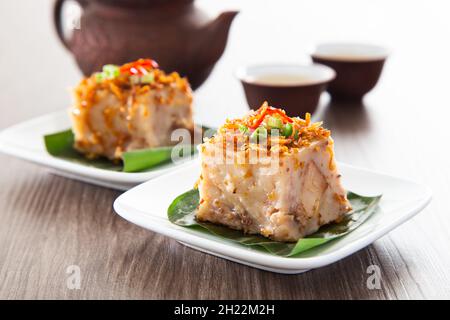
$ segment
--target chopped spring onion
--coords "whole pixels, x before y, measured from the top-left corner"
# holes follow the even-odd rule
[[[106,65],[104,65],[103,68],[102,72],[104,76],[104,78],[109,79],[113,79],[119,76],[120,74],[120,69],[118,66],[110,64]]]
[[[148,73],[143,75],[142,75],[140,80],[142,84],[143,83],[147,83],[145,84],[153,83],[154,81],[154,74],[152,73]]]
[[[292,124],[288,123],[283,126],[281,134],[286,137],[290,137],[291,136],[293,132],[293,128]]]
[[[149,74],[141,75],[131,75],[130,77],[130,81],[132,85],[143,84],[149,84],[154,82],[154,74],[152,73],[147,73]]]
[[[95,73],[95,78],[97,83],[99,83],[103,81],[104,79],[104,74],[101,72],[97,72],[99,73]]]
[[[274,117],[272,116],[268,118],[267,123],[267,124],[269,128],[273,128],[280,129],[281,128],[283,124],[282,120],[277,117]]]
[[[248,133],[249,130],[247,126],[243,125],[239,125],[239,131],[245,134]]]
[[[256,142],[261,141],[267,139],[267,129],[263,127],[259,127],[251,134],[250,139],[254,142]]]
[[[113,79],[119,76],[120,75],[120,71],[119,67],[115,65],[110,64],[108,65],[103,66],[102,72],[99,72],[95,73],[95,78],[97,83],[101,83],[102,82],[106,79]]]

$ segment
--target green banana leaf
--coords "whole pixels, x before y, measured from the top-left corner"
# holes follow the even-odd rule
[[[138,172],[147,171],[172,161],[171,157],[174,146],[157,147],[132,151],[123,153],[122,157],[122,161],[115,162],[105,158],[101,158],[89,159],[74,149],[74,135],[71,129],[43,136],[44,137],[45,146],[48,153],[55,157],[87,166],[113,171],[134,172]],[[186,148],[181,148],[179,156],[184,157],[184,152],[188,152],[192,155],[197,152],[196,145],[191,145]],[[202,127],[203,132],[203,136],[211,136],[214,130],[207,127]]]
[[[324,244],[332,240],[342,237],[355,229],[370,217],[377,209],[381,196],[368,197],[349,192],[347,196],[353,207],[352,211],[348,213],[342,221],[338,223],[333,223],[323,226],[315,233],[297,241],[296,243],[287,243],[275,241],[258,235],[249,235],[237,230],[234,230],[227,227],[206,222],[200,222],[195,219],[195,215],[199,202],[199,193],[197,189],[192,189],[176,198],[168,208],[168,219],[173,223],[185,227],[194,228],[208,233],[252,248],[258,250],[263,250],[271,254],[280,256],[289,257],[297,255],[310,249]]]

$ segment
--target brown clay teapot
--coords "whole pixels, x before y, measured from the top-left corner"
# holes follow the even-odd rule
[[[54,4],[54,22],[59,37],[66,48],[72,52],[82,72],[87,75],[100,70],[104,64],[121,64],[140,58],[150,57],[158,62],[162,69],[166,71],[178,71],[182,76],[187,76],[194,89],[201,85],[206,79],[225,49],[230,26],[237,12],[233,11],[221,13],[215,20],[210,21],[203,12],[194,6],[194,0],[75,0],[80,4],[82,11],[79,28],[74,29],[70,39],[65,39],[62,27],[61,12],[65,0],[56,0]]]

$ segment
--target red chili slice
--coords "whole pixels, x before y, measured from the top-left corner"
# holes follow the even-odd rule
[[[267,113],[268,108],[266,106],[263,111],[260,114],[257,120],[250,126],[249,127],[250,129],[254,129],[258,128],[263,121]]]
[[[284,120],[287,122],[291,123],[294,121],[293,120],[280,110],[269,106],[270,107],[264,107],[264,108],[261,112],[257,120],[258,121],[255,121],[253,125],[249,126],[249,128],[254,130],[255,129],[259,127],[264,120],[267,115],[271,115],[276,114],[280,116],[282,120]]]
[[[159,66],[154,60],[150,59],[139,59],[139,60],[125,64],[120,69],[121,72],[124,73],[128,72],[135,75],[143,75],[147,73],[147,69],[156,68],[160,67]]]

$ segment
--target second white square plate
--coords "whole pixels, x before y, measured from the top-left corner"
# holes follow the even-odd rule
[[[138,184],[171,171],[175,168],[185,166],[190,161],[186,161],[177,164],[171,163],[159,166],[150,171],[136,173],[118,172],[91,167],[51,156],[45,149],[44,140],[45,135],[65,130],[71,127],[70,120],[66,110],[53,113],[30,120],[10,127],[0,132],[0,152],[4,153],[48,167],[52,171],[57,174],[67,177],[98,185],[121,190],[126,190]]]
[[[333,263],[352,254],[376,240],[415,215],[427,205],[431,199],[431,192],[428,188],[409,181],[346,165],[340,164],[339,169],[343,176],[343,180],[347,189],[362,195],[372,196],[382,194],[379,210],[358,228],[346,236],[305,252],[299,256],[287,258],[263,253],[227,240],[191,229],[172,224],[167,217],[167,209],[171,202],[179,195],[191,189],[199,176],[200,166],[199,161],[193,161],[182,168],[142,184],[126,192],[116,199],[114,206],[115,211],[124,218],[137,225],[180,241],[186,245],[213,255],[258,268],[281,273],[299,273]]]

